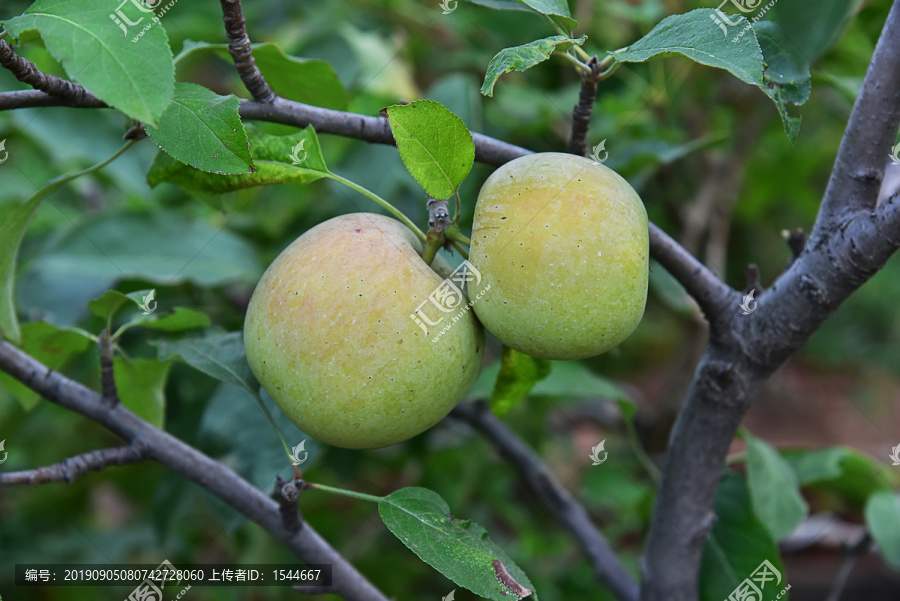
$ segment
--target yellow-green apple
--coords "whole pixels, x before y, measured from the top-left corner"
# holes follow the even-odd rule
[[[497,169],[483,185],[475,207],[470,261],[482,275],[480,282],[470,284],[470,296],[478,299],[473,308],[486,329],[507,346],[536,357],[551,359],[577,359],[598,355],[619,344],[633,332],[644,314],[648,288],[649,250],[648,217],[640,197],[624,178],[601,164],[579,156],[559,153],[539,153],[518,158]]]
[[[483,331],[471,311],[458,315],[465,300],[451,313],[432,310],[427,323],[412,314],[445,280],[421,259],[422,245],[406,226],[391,218],[374,214],[358,213],[337,217],[315,226],[290,244],[267,269],[252,295],[244,326],[244,342],[250,369],[283,412],[303,431],[324,443],[347,448],[378,448],[403,441],[428,429],[442,419],[463,396],[477,374],[483,349]]]

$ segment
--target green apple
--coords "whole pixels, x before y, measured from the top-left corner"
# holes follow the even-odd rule
[[[244,326],[244,342],[250,369],[283,412],[304,432],[326,444],[355,449],[383,447],[409,439],[439,422],[464,395],[477,374],[483,350],[483,331],[464,300],[452,311],[422,308],[418,315],[428,315],[427,323],[412,315],[445,281],[419,257],[423,246],[407,227],[394,219],[374,214],[358,213],[337,217],[313,227],[288,246],[267,269],[252,295]]]
[[[487,330],[507,346],[535,357],[550,359],[579,359],[600,354],[624,341],[635,329],[643,316],[647,297],[649,261],[648,215],[639,196],[623,177],[603,165],[583,157],[559,153],[541,153],[521,157],[503,165],[488,178],[480,192],[475,209],[470,261],[483,276],[479,282],[470,284],[476,314]]]

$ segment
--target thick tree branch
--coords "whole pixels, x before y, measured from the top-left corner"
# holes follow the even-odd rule
[[[146,460],[146,455],[139,447],[132,445],[98,450],[71,457],[60,463],[35,469],[8,473],[0,473],[0,487],[25,484],[30,485],[57,482],[63,482],[71,483],[78,477],[92,471],[100,471],[111,466],[120,466]]]
[[[229,52],[233,58],[234,64],[242,81],[255,100],[265,103],[270,103],[274,101],[276,96],[258,68],[252,55],[251,46],[247,31],[240,0],[220,0],[223,12],[223,18],[229,43]]]
[[[900,69],[896,68],[900,55],[900,8],[895,0],[883,29],[849,119],[810,240],[815,243],[828,235],[854,212],[873,208],[876,204],[890,149],[897,133],[900,120]]]
[[[712,506],[724,459],[743,416],[765,380],[809,339],[812,334],[851,294],[880,269],[900,245],[900,200],[896,195],[866,209],[869,180],[867,170],[874,167],[874,149],[856,147],[860,143],[876,145],[883,131],[896,132],[900,124],[900,77],[895,66],[900,58],[900,0],[892,7],[866,77],[868,98],[857,100],[814,231],[818,232],[784,274],[759,298],[757,310],[748,317],[734,313],[729,327],[711,333],[711,340],[700,361],[671,436],[664,474],[645,547],[641,593],[641,601],[695,601],[697,597],[697,573],[703,546],[714,517]],[[873,190],[877,195],[879,175]],[[882,171],[886,161],[880,157]],[[887,150],[879,145],[877,153]]]
[[[103,403],[99,394],[50,369],[6,341],[0,340],[0,369],[51,401],[95,421],[146,453],[147,458],[160,462],[206,489],[261,526],[307,563],[330,563],[333,567],[334,592],[348,600],[359,601],[387,601],[386,597],[324,540],[308,524],[295,533],[288,532],[283,526],[278,504],[225,466],[217,462],[180,440],[142,420],[121,405],[110,408]]]
[[[637,584],[621,563],[601,532],[595,526],[583,506],[564,488],[538,456],[514,433],[491,413],[486,403],[482,401],[472,405],[461,403],[451,412],[450,417],[463,421],[484,434],[513,465],[532,490],[550,512],[569,529],[589,558],[596,576],[607,585],[617,598],[623,601],[635,601],[639,598]]]
[[[0,40],[0,65],[12,72],[18,80],[26,83],[36,89],[71,103],[80,104],[95,98],[79,84],[51,75],[43,73],[31,62],[17,55],[11,45],[4,40]]]

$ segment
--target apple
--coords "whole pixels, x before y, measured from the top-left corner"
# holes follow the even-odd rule
[[[265,271],[252,296],[244,323],[244,342],[250,369],[283,412],[304,432],[325,444],[356,449],[383,447],[409,439],[439,422],[464,395],[478,372],[483,351],[483,332],[464,298],[452,312],[421,307],[429,323],[410,317],[445,281],[421,259],[422,244],[403,223],[377,214],[355,213],[334,218],[313,227],[290,244]],[[449,273],[447,263],[438,256],[433,264]]]
[[[636,191],[616,172],[594,161],[574,155],[558,153],[540,153],[517,158],[496,170],[482,186],[476,203],[469,260],[483,276],[479,282],[471,285],[470,296],[478,299],[473,308],[485,328],[507,346],[535,357],[550,359],[581,359],[602,353],[624,341],[638,325],[644,313],[648,288],[649,254],[648,220],[646,210]]]

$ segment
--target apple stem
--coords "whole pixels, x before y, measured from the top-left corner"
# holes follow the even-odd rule
[[[470,247],[471,245],[471,240],[460,231],[457,225],[454,224],[445,230],[444,233],[447,239],[463,244]]]
[[[434,259],[439,249],[446,243],[446,239],[444,233],[432,228],[428,230],[426,245],[421,258],[430,266]]]

